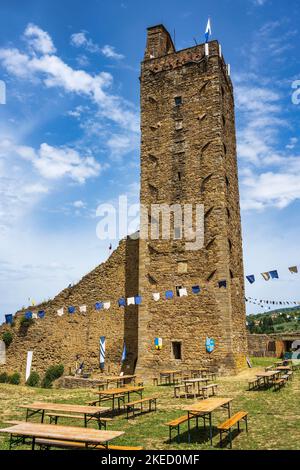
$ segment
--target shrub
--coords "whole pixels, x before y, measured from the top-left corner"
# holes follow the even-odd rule
[[[8,374],[5,372],[4,372],[0,374],[0,383],[8,383]]]
[[[22,317],[20,320],[20,328],[26,329],[30,327],[34,322],[35,321],[31,318],[32,319],[26,319],[26,317]]]
[[[40,377],[38,373],[36,372],[32,372],[26,382],[26,386],[27,385],[31,387],[36,387],[38,386],[40,381]]]
[[[8,378],[8,383],[16,385],[19,385],[20,383],[20,379],[21,377],[19,373],[17,372],[14,373],[10,376]]]
[[[11,332],[9,331],[5,331],[2,335],[2,339],[4,342],[7,348],[8,347],[9,347],[13,340],[13,336]]]
[[[53,381],[57,379],[63,375],[64,369],[64,367],[61,363],[60,365],[50,366],[47,370],[43,379],[42,382],[41,386],[44,388],[51,388],[52,386]]]

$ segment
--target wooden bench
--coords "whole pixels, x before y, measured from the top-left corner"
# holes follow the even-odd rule
[[[152,377],[153,385],[154,386],[158,386],[158,378],[156,377]]]
[[[194,418],[196,419],[197,423],[197,428],[198,426],[198,417],[200,416],[200,412],[199,414],[193,414],[192,416],[184,415],[164,424],[164,425],[169,427],[169,442],[173,441],[172,440],[172,433],[173,429],[177,429],[177,441],[179,444],[180,440],[180,425],[185,423]]]
[[[151,397],[147,397],[142,399],[127,403],[125,403],[125,405],[127,413],[127,419],[129,419],[129,415],[131,411],[132,413],[132,417],[135,418],[135,413],[137,404],[141,407],[137,409],[142,413],[143,413],[143,404],[147,402],[149,407],[148,412],[152,412],[152,404],[154,404],[154,410],[155,412],[157,408],[156,403],[158,397],[157,396],[153,396]]]
[[[216,390],[218,386],[218,384],[208,384],[210,385],[203,386],[201,389],[202,393],[204,398],[208,398],[209,396],[213,396],[216,394]],[[210,390],[212,392],[211,395],[209,393]]]
[[[272,366],[265,367],[265,372],[267,372],[273,370],[273,366],[274,368],[273,364]]]
[[[238,431],[240,431],[240,423],[243,419],[246,425],[246,431],[248,434],[248,412],[242,411],[240,411],[230,418],[218,426],[218,430],[220,431],[220,447],[222,447],[222,437],[224,432],[229,434],[230,448],[232,448],[232,434],[231,430],[234,425],[237,424],[238,426]]]
[[[49,417],[50,421],[50,424],[57,424],[59,418],[76,419],[84,419],[84,415],[78,414],[67,414],[51,412],[52,413],[46,413],[45,416]],[[101,417],[92,416],[88,416],[87,419],[89,421],[97,421],[98,425],[99,425],[99,429],[101,429],[103,424],[105,430],[106,430],[107,422],[113,421],[112,420],[112,418],[108,418],[100,416]]]
[[[44,439],[36,439],[36,443],[41,447],[39,448],[50,449],[51,447],[60,448],[75,448],[82,449],[87,448],[85,444],[81,442],[71,441],[58,440]],[[143,449],[142,447],[119,446],[115,445],[108,445],[108,451],[109,450],[124,451],[139,451]],[[106,450],[107,448],[103,445],[97,445],[93,447],[89,447],[89,450],[93,449],[96,450]]]
[[[286,384],[286,380],[284,378],[280,378],[278,379],[277,379],[273,381],[274,391],[278,391],[279,390]]]
[[[248,389],[249,391],[253,390],[257,388],[262,384],[263,380],[264,379],[260,377],[258,378],[253,379],[248,382]]]

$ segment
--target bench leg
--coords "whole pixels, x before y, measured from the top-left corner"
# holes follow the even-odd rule
[[[220,445],[219,443],[221,449],[222,447],[222,432],[220,429]]]
[[[230,427],[229,432],[230,445],[230,449],[232,449],[232,432]]]
[[[180,425],[178,425],[177,428],[177,442],[180,443]]]
[[[248,433],[248,418],[246,415],[245,419],[246,429],[246,433]]]

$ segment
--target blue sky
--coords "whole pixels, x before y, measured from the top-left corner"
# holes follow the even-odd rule
[[[225,58],[231,65],[235,89],[237,129],[245,263],[245,274],[256,274],[258,280],[254,286],[246,285],[248,296],[263,299],[300,300],[299,276],[289,274],[287,267],[300,263],[299,247],[300,215],[300,105],[292,104],[293,82],[300,79],[299,34],[300,5],[297,0],[286,2],[271,0],[213,0],[209,2],[168,0],[151,2],[130,0],[108,2],[99,0],[28,1],[2,0],[0,8],[0,79],[6,81],[7,103],[0,108],[0,317],[28,303],[28,297],[40,301],[51,297],[71,282],[75,282],[108,256],[108,242],[96,238],[97,204],[115,202],[119,195],[127,194],[130,202],[137,202],[139,193],[139,70],[144,51],[147,27],[162,22],[171,33],[176,29],[176,48],[181,49],[202,41],[208,15],[212,18],[213,37],[221,42]],[[259,279],[259,273],[277,268],[280,274],[280,280],[267,282]]]

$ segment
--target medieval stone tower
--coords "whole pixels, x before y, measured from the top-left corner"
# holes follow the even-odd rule
[[[181,204],[204,204],[204,248],[196,250],[187,250],[185,241],[176,235],[176,223],[173,219],[173,237],[168,240],[156,239],[140,240],[139,263],[139,290],[145,301],[139,309],[138,370],[144,371],[169,367],[186,367],[201,363],[213,365],[224,371],[235,370],[244,366],[247,347],[245,320],[244,283],[235,129],[233,88],[218,42],[214,41],[176,52],[172,39],[163,25],[148,28],[147,44],[141,74],[141,203],[150,211],[153,204]],[[164,292],[171,289],[174,293],[174,299],[155,301],[151,298],[151,292]],[[207,337],[215,339],[216,350],[210,354],[206,351],[205,342]],[[162,350],[154,350],[154,337],[162,338]],[[187,288],[190,296],[179,298],[178,294],[181,287]],[[144,223],[161,225],[161,219],[153,220],[150,215]],[[194,285],[200,285],[201,293],[197,295],[190,294]],[[226,287],[219,288],[219,281],[226,281]]]
[[[13,325],[1,325],[0,332],[11,330],[13,340],[0,368],[9,372],[20,371],[24,380],[27,352],[33,352],[32,370],[42,372],[50,365],[62,363],[67,371],[74,372],[75,358],[79,355],[87,367],[99,373],[99,338],[106,337],[105,363],[101,373],[137,372],[146,377],[166,368],[181,369],[210,365],[222,373],[232,373],[245,366],[247,349],[244,284],[235,130],[233,88],[218,42],[214,41],[176,52],[170,34],[160,25],[148,29],[147,45],[141,71],[141,203],[147,211],[147,216],[142,218],[140,239],[123,239],[108,260],[83,277],[79,283],[60,292],[54,299],[30,309],[36,317],[39,310],[44,312],[43,319],[36,319],[25,329],[21,321],[27,309],[23,309],[16,313]],[[152,205],[204,207],[204,245],[192,250],[187,248],[186,232],[173,214],[171,238],[153,238],[142,235],[154,225],[159,228],[162,223],[160,215],[153,217]],[[140,305],[124,304],[120,307],[118,300],[139,295],[143,298]],[[206,337],[215,340],[215,350],[206,351]],[[110,302],[110,309],[95,309],[95,302]],[[127,348],[126,361],[121,360],[124,342]],[[165,291],[173,291],[174,297],[166,300]],[[156,337],[162,342],[162,349],[155,348]],[[183,287],[188,296],[179,297]],[[200,287],[200,293],[192,292],[196,285]],[[68,313],[68,306],[73,306],[72,314]],[[57,315],[64,308],[65,315]],[[185,218],[184,210],[179,219]],[[84,313],[79,309],[84,304]]]

